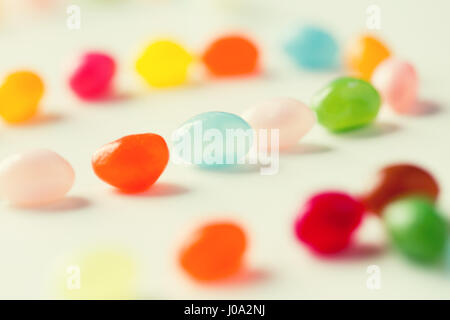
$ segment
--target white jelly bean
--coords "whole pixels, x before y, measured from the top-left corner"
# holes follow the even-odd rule
[[[291,98],[275,98],[253,107],[249,109],[243,114],[243,118],[247,121],[258,134],[258,130],[264,129],[268,130],[273,129],[279,129],[279,149],[285,149],[290,148],[297,144],[300,139],[312,128],[316,121],[314,113],[311,109],[301,102]],[[267,147],[270,148],[272,142],[268,141]],[[268,132],[268,137],[270,137],[270,132]]]
[[[0,164],[0,196],[11,204],[18,206],[35,206],[47,204],[58,200],[64,197],[66,193],[70,190],[74,182],[75,176],[74,170],[66,160],[56,153],[52,151],[44,149],[35,150],[10,156],[3,160]]]

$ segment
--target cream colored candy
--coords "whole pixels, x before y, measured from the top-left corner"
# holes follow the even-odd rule
[[[379,92],[383,99],[383,103],[387,105],[397,112],[407,114],[416,113],[416,108],[415,107],[417,98],[418,86],[418,76],[413,66],[407,62],[393,58],[384,61],[376,68],[372,77],[372,83]]]
[[[316,120],[314,112],[307,106],[300,101],[290,98],[275,98],[253,107],[249,109],[244,113],[243,117],[252,127],[256,132],[257,138],[261,129],[267,129],[267,146],[270,150],[272,143],[270,140],[271,134],[270,129],[279,129],[279,149],[287,149],[295,146],[298,142],[314,125]]]
[[[13,205],[20,206],[37,206],[47,204],[63,198],[73,185],[75,176],[74,171],[70,164],[63,158],[53,151],[42,149],[36,150],[10,156],[0,163],[0,197]]]

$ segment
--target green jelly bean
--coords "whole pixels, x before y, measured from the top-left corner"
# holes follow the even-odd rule
[[[380,108],[381,100],[380,96],[376,89],[369,83],[363,80],[349,77],[343,77],[335,80],[330,83],[316,94],[313,97],[311,106],[316,113],[319,123],[331,131],[344,131],[353,129],[367,125],[374,121]]]
[[[392,241],[397,248],[405,255],[415,260],[423,262],[432,262],[437,260],[444,254],[446,243],[446,223],[443,217],[436,209],[433,204],[428,198],[419,196],[412,196],[393,201],[383,212],[383,218]]]

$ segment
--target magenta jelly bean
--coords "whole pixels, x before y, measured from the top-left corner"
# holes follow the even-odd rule
[[[116,68],[116,64],[113,57],[105,53],[99,52],[87,52],[79,58],[78,62],[76,63],[70,76],[69,83],[72,90],[80,98],[88,100],[101,98],[109,94],[112,87],[112,83]]]
[[[322,254],[331,254],[336,253],[346,248],[351,242],[352,234],[361,222],[363,214],[365,210],[363,204],[349,195],[341,192],[322,192],[311,197],[300,211],[295,224],[295,232],[298,240],[308,246],[312,251]]]

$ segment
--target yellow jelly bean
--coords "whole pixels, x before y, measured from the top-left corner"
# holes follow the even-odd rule
[[[38,110],[39,103],[44,93],[44,84],[40,77],[35,73],[28,71],[18,71],[8,75],[0,87],[0,115],[7,123],[20,123],[28,120],[36,114]]]
[[[156,87],[167,87],[176,86],[182,84],[187,80],[188,68],[193,59],[193,58],[183,47],[176,43],[169,40],[160,40],[150,44],[138,59],[136,65],[136,70],[146,81],[149,85]]]
[[[97,249],[92,251],[78,253],[71,257],[67,257],[61,261],[57,268],[57,286],[58,292],[62,292],[63,298],[68,299],[134,299],[137,297],[136,280],[136,268],[135,263],[131,257],[125,252],[111,249]]]

